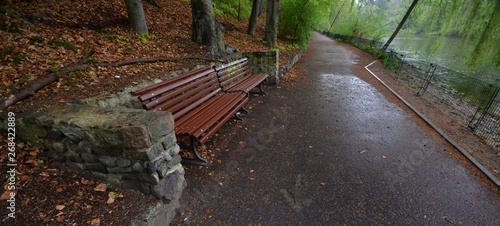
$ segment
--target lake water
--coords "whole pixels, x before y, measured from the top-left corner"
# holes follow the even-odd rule
[[[406,34],[400,34],[392,41],[390,48],[398,52],[406,55],[406,60],[414,64],[417,64],[424,68],[429,68],[429,63],[435,63],[442,67],[492,83],[496,84],[500,84],[498,80],[500,76],[500,69],[489,67],[472,67],[465,61],[472,53],[474,49],[474,45],[464,45],[459,38],[424,35]],[[457,74],[452,77],[458,76]]]

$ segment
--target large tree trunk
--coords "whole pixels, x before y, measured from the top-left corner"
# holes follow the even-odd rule
[[[141,0],[125,0],[128,16],[129,25],[133,28],[135,32],[139,34],[143,34],[148,33],[148,29],[147,27],[146,20]]]
[[[252,9],[251,14],[249,20],[248,30],[248,34],[254,36],[256,27],[257,21],[259,14],[261,0],[253,0],[252,3]]]
[[[269,0],[267,1],[266,22],[265,33],[264,40],[269,44],[267,45],[271,48],[275,48],[277,45],[278,24],[279,14],[280,4],[280,0]]]
[[[216,20],[213,8],[212,0],[191,0],[192,14],[192,29],[191,40],[201,45],[206,45],[207,49],[212,56],[222,56],[225,52],[225,46],[223,34],[219,24]]]
[[[384,51],[386,50],[396,36],[399,32],[402,27],[415,7],[419,0],[414,0],[401,21],[398,26],[389,39],[384,45],[381,50]]]

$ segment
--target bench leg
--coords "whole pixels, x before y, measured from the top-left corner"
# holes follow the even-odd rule
[[[243,107],[241,107],[238,111],[238,112],[242,112],[246,114],[249,114],[249,111]]]
[[[241,116],[241,112],[237,111],[239,112],[237,112],[234,114],[234,118],[237,120],[243,121],[243,118]]]
[[[208,163],[209,161],[201,157],[198,153],[196,149],[195,142],[195,140],[192,136],[190,139],[190,145],[181,144],[182,148],[184,148],[192,152],[192,153],[194,157],[187,157],[183,156],[182,159],[182,163],[190,164],[203,165],[208,165]]]
[[[250,91],[250,93],[255,94],[261,94],[266,95],[267,94],[263,89],[261,85],[260,83],[257,88],[260,90],[258,92],[252,91]]]

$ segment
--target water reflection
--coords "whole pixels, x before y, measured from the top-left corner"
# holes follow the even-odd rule
[[[459,38],[427,35],[405,34],[395,38],[391,45],[391,46],[395,51],[406,55],[406,60],[412,64],[418,67],[428,68],[430,63],[435,63],[449,69],[494,83],[500,75],[500,70],[489,66],[476,66],[470,65],[467,61],[473,53],[475,46],[471,45],[467,45]],[[451,79],[461,78],[463,76],[455,76]],[[443,70],[437,73],[447,72]]]

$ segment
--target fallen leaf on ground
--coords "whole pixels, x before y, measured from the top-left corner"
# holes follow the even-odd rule
[[[96,219],[91,220],[91,224],[92,226],[96,226],[100,225],[100,219],[96,218]]]
[[[6,200],[10,198],[11,197],[10,193],[15,191],[6,191],[0,196],[0,200]]]
[[[81,181],[80,182],[85,185],[89,184],[90,181],[85,179],[86,178],[81,178]]]
[[[109,204],[113,203],[115,200],[115,198],[110,196],[107,201],[106,203]]]
[[[59,215],[61,216],[56,217],[56,221],[60,223],[62,223],[64,221],[65,217],[63,215]]]
[[[107,187],[106,184],[102,183],[100,184],[98,184],[94,189],[94,191],[102,191],[100,192],[106,191]]]
[[[56,205],[55,209],[56,207],[56,210],[60,210],[59,211],[65,208],[65,205]]]
[[[108,204],[110,204],[114,202],[116,198],[121,198],[125,197],[121,194],[119,194],[115,192],[109,192],[108,195],[109,199],[107,201]]]

